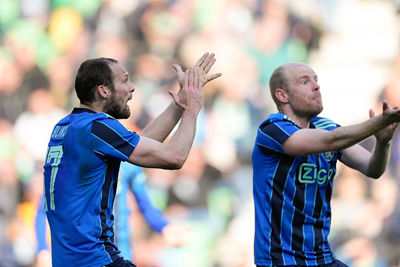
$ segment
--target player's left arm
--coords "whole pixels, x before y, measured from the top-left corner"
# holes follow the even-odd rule
[[[165,226],[169,223],[165,217],[162,211],[155,207],[151,201],[148,193],[145,180],[145,173],[141,170],[135,174],[133,178],[133,182],[130,188],[134,195],[138,206],[144,218],[151,228],[156,231],[160,233]]]
[[[35,261],[34,266],[37,267],[51,267],[51,254],[49,246],[47,241],[46,234],[48,229],[45,210],[44,209],[44,200],[43,195],[36,211],[35,226],[35,231],[37,242],[37,249],[35,257]]]

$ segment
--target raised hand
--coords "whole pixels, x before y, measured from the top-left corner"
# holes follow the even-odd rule
[[[382,129],[374,134],[377,139],[378,142],[384,143],[384,144],[389,142],[392,138],[399,124],[400,112],[399,108],[397,107],[393,107],[393,108],[385,101],[383,101],[383,114],[386,116],[397,116],[397,120],[386,127]],[[371,109],[370,108],[369,113],[370,118],[376,117],[375,116],[375,112]]]
[[[184,77],[183,86],[178,94],[172,93],[173,92],[168,92],[171,96],[176,104],[184,109],[189,109],[197,113],[200,109],[202,104],[202,87],[199,74],[196,68],[191,68],[185,71]]]
[[[209,76],[206,75],[214,64],[216,60],[213,53],[210,54],[207,52],[197,61],[193,68],[197,72],[199,81],[200,87],[201,88],[207,83],[221,76],[221,73],[214,74]],[[171,96],[177,105],[183,107],[180,103],[185,102],[185,100],[180,98],[182,97],[182,90],[184,83],[185,72],[183,72],[182,67],[177,64],[173,64],[174,69],[176,70],[180,89],[177,94],[171,91],[168,92]]]
[[[207,76],[207,74],[216,61],[214,53],[211,53],[211,54],[207,52],[199,59],[193,67],[195,70],[196,68],[198,75],[199,73],[199,78],[201,86],[202,87],[207,83],[221,76],[222,75],[221,73],[217,73],[209,76]],[[172,66],[175,70],[178,77],[179,87],[181,88],[177,95],[179,95],[182,88],[185,74],[182,69],[178,64],[173,64]],[[168,93],[172,96],[176,93],[170,92]]]
[[[165,226],[162,231],[162,235],[164,239],[168,246],[176,247],[180,247],[187,244],[190,241],[192,229],[186,226],[175,224],[170,224],[166,226]]]
[[[215,79],[221,76],[221,73],[214,74],[209,76],[207,76],[207,74],[216,61],[214,52],[213,54],[212,52],[211,54],[207,52],[199,59],[193,67],[195,69],[196,69],[199,74],[201,85],[203,86],[210,81]],[[182,88],[183,84],[183,80],[184,74],[181,67],[177,64],[173,64],[172,66],[173,66],[177,73],[178,81],[181,88]]]

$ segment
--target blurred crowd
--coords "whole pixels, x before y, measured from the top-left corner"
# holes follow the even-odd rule
[[[153,203],[164,211],[169,220],[182,223],[192,228],[188,244],[181,248],[167,248],[161,237],[146,225],[133,201],[130,222],[133,226],[134,259],[138,266],[235,267],[253,266],[253,214],[251,153],[258,124],[275,109],[269,95],[268,80],[272,71],[278,66],[289,61],[310,62],[318,53],[321,41],[334,30],[331,19],[344,0],[328,0],[286,1],[279,0],[0,0],[0,267],[34,267],[37,243],[34,228],[34,221],[43,183],[43,163],[51,130],[55,123],[79,104],[74,91],[74,75],[80,63],[88,57],[111,57],[120,61],[131,74],[136,90],[130,103],[132,116],[124,122],[131,130],[138,131],[164,109],[171,101],[167,91],[179,90],[175,72],[171,65],[176,63],[185,68],[192,65],[206,51],[215,52],[217,61],[212,71],[221,72],[223,76],[204,87],[204,107],[199,116],[195,142],[187,162],[181,170],[173,171],[146,168],[147,183]],[[368,267],[400,266],[400,132],[392,141],[391,157],[388,170],[380,180],[372,181],[341,166],[334,189],[331,242],[338,257],[351,266]],[[383,98],[393,105],[400,105],[400,56],[387,63],[391,73],[376,101],[378,110]],[[400,11],[400,1],[387,1],[394,13]],[[371,140],[364,141],[369,148]]]

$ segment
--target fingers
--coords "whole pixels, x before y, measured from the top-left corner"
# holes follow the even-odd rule
[[[371,109],[369,109],[369,117],[371,118],[375,117],[375,114],[373,110]]]
[[[195,88],[199,88],[200,87],[199,84],[199,80],[200,80],[197,72],[196,69],[193,69],[193,75],[194,77],[193,84]]]
[[[208,56],[210,54],[207,52],[196,62],[195,67],[200,67]]]
[[[207,52],[197,61],[194,67],[198,67],[203,69],[206,73],[210,70],[214,63],[215,63],[216,59],[214,58],[215,54],[213,53],[210,54]]]
[[[189,75],[188,86],[193,86],[195,76],[194,74],[194,70],[191,68],[190,68],[188,73]]]
[[[199,74],[196,68],[190,68],[189,71],[189,81],[188,85],[193,87],[196,88],[201,88],[200,83],[200,79]]]
[[[187,69],[185,73],[184,80],[184,86],[187,87],[189,86],[189,78],[190,72],[189,74],[190,70],[191,69]]]
[[[215,63],[216,59],[214,58],[215,54],[213,53],[212,53],[204,60],[203,64],[200,65],[201,68],[207,73],[213,65]]]
[[[207,76],[207,74],[212,67],[216,61],[214,53],[209,53],[207,52],[200,58],[192,69],[196,70],[196,74],[194,75],[198,76],[198,78],[194,84],[195,87],[202,86],[203,86],[210,81],[211,81],[221,76],[221,73],[214,74],[209,76]],[[177,70],[177,73],[180,68],[179,64],[176,66],[173,67]]]
[[[178,74],[183,72],[181,66],[177,64],[173,64],[172,66]]]
[[[168,91],[168,93],[171,97],[173,100],[173,101],[179,105],[177,100],[176,95],[174,92],[170,91]]]
[[[390,106],[386,100],[383,100],[383,106],[382,104],[383,111],[384,111],[390,108]]]
[[[207,76],[207,80],[206,83],[219,77],[223,74],[219,73],[216,73],[218,74],[214,74],[208,77]]]

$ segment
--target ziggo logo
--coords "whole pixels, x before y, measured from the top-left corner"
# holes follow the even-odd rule
[[[313,183],[318,182],[319,186],[324,184],[332,178],[334,174],[335,173],[333,169],[329,169],[329,172],[325,169],[318,170],[317,165],[312,163],[302,163],[299,168],[299,173],[298,178],[301,183]]]

